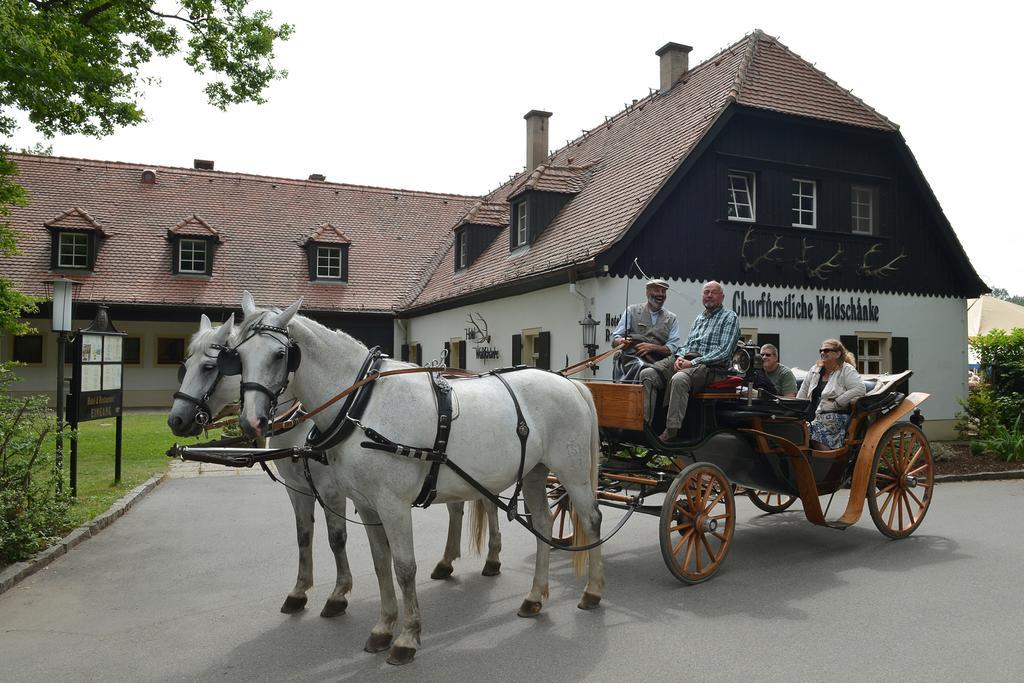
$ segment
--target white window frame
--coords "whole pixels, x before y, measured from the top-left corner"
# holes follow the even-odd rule
[[[517,213],[516,218],[516,246],[522,246],[527,244],[528,240],[528,224],[527,203],[525,201],[518,203],[516,209]]]
[[[207,267],[209,255],[207,240],[183,238],[179,240],[178,249],[178,272],[188,274],[205,274],[207,271]],[[196,268],[196,263],[201,260],[201,268]],[[190,263],[191,267],[186,268],[186,262]],[[185,254],[187,249],[188,255]]]
[[[756,178],[754,172],[730,170],[727,177],[728,182],[727,193],[727,214],[728,220],[744,222],[756,222]],[[744,207],[750,213],[749,217],[741,216],[741,211]],[[740,201],[738,193],[746,194],[746,201]],[[743,187],[737,187],[737,181],[742,181]]]
[[[851,231],[855,234],[873,235],[877,233],[874,218],[878,193],[875,187],[861,185],[851,185]],[[865,221],[867,226],[866,230],[861,228]],[[868,202],[862,201],[865,195]],[[862,212],[866,209],[866,215]],[[860,193],[861,197],[857,198]]]
[[[468,265],[468,237],[467,230],[465,229],[458,234],[456,251],[457,265],[457,270],[465,269]]]
[[[81,232],[60,232],[58,239],[58,268],[89,269],[89,235]]]
[[[851,349],[856,357],[856,365],[859,373],[872,375],[890,373],[892,365],[891,358],[891,334],[877,332],[863,333],[856,333],[858,342],[855,350]],[[877,353],[868,353],[871,349],[871,342],[878,342]]]
[[[799,178],[792,178],[793,188],[792,196],[794,203],[791,209],[794,215],[793,227],[810,228],[816,228],[817,204],[817,181]],[[804,207],[804,200],[810,198],[811,206],[809,210]],[[810,222],[803,222],[809,212]],[[805,193],[809,186],[810,194]]]
[[[341,247],[322,246],[316,246],[316,279],[329,279],[340,280],[342,276],[342,251]]]

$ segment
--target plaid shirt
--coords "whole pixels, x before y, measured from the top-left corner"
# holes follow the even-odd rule
[[[740,332],[737,315],[734,311],[726,309],[721,305],[711,311],[706,310],[695,318],[687,340],[676,354],[681,357],[688,353],[698,353],[698,357],[692,360],[693,365],[726,366],[735,351]]]

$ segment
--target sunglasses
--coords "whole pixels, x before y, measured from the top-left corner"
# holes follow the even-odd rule
[[[763,357],[772,357],[775,355],[771,353],[761,353],[760,356]]]
[[[833,352],[838,352],[839,350],[838,349],[830,348],[823,348],[819,349],[819,351],[820,355],[821,354]]]

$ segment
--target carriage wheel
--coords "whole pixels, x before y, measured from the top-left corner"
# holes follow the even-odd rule
[[[660,542],[663,557],[669,569],[676,578],[690,584],[700,583],[710,578],[717,572],[729,549],[735,526],[735,504],[732,486],[721,469],[711,463],[695,463],[685,468],[674,480],[662,505],[660,531]]]
[[[567,546],[571,545],[574,528],[572,522],[572,506],[567,492],[564,487],[559,484],[549,484],[546,488],[553,519],[552,534],[552,540],[555,544]]]
[[[871,516],[877,528],[884,534],[892,538],[903,538],[913,533],[921,523],[931,502],[933,490],[934,467],[932,453],[928,440],[917,426],[909,423],[899,423],[889,428],[879,443],[873,458],[871,473],[867,493],[867,500]]]
[[[774,514],[782,512],[789,508],[798,498],[794,496],[762,490],[746,489],[746,494],[753,504],[763,511],[770,514]]]

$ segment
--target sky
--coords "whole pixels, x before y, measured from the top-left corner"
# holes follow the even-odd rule
[[[202,79],[177,60],[153,62],[145,73],[161,80],[143,92],[147,122],[99,140],[72,135],[45,140],[26,125],[10,143],[16,149],[42,142],[60,156],[186,167],[196,158],[214,160],[217,170],[296,178],[320,172],[333,182],[478,195],[492,190],[525,165],[525,113],[532,109],[550,110],[550,146],[555,150],[659,85],[657,49],[669,41],[691,45],[690,65],[698,64],[757,28],[773,36],[898,125],[979,275],[988,285],[1024,295],[1022,212],[1012,208],[1024,146],[1019,126],[1019,12],[1012,3],[976,2],[749,2],[555,1],[350,3],[303,0],[253,2],[296,27],[294,37],[278,49],[276,63],[290,74],[268,88],[266,104],[234,106],[224,113],[206,105]]]

